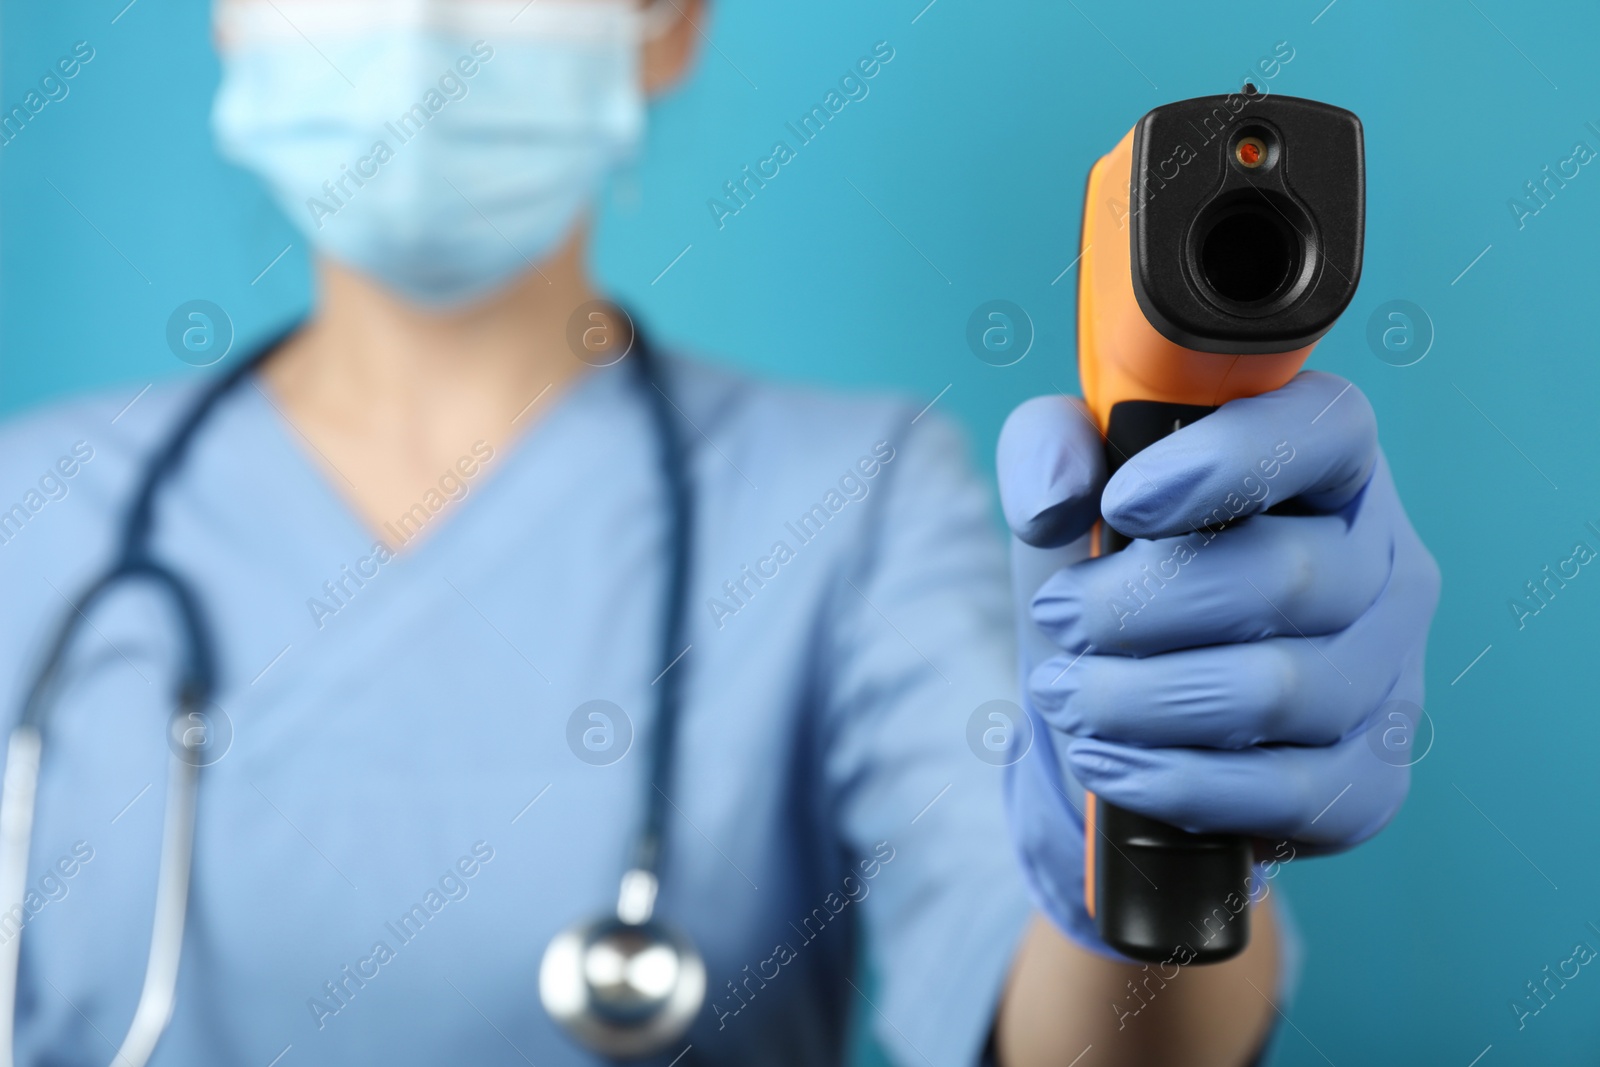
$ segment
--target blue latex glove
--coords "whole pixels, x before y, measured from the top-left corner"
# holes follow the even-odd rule
[[[1422,705],[1424,643],[1439,591],[1439,571],[1404,514],[1377,440],[1373,410],[1358,389],[1330,374],[1306,371],[1277,392],[1235,401],[1137,454],[1106,483],[1100,438],[1079,400],[1044,396],[1019,406],[1002,431],[997,457],[1003,507],[1013,532],[1026,697],[1036,736],[1030,751],[1009,773],[1008,806],[1012,830],[1036,902],[1073,940],[1105,955],[1115,954],[1099,940],[1084,903],[1082,789],[1090,789],[1106,801],[1193,831],[1226,831],[1293,845],[1298,854],[1346,849],[1379,831],[1398,809],[1409,787],[1409,762],[1382,749],[1393,700]],[[1086,533],[1102,511],[1112,527],[1136,539],[1122,552],[1090,560]]]

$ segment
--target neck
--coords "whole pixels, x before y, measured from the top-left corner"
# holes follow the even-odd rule
[[[319,302],[313,317],[262,369],[269,398],[332,476],[329,480],[373,529],[407,509],[461,459],[485,445],[496,454],[551,407],[566,386],[589,368],[568,346],[568,321],[579,306],[598,297],[587,280],[583,252],[586,234],[579,228],[560,250],[500,293],[466,308],[439,312],[423,311],[335,262],[319,262]]]
[[[552,395],[585,367],[567,347],[567,321],[578,306],[597,297],[588,280],[583,257],[584,235],[580,229],[557,253],[487,300],[462,309],[423,310],[334,261],[318,261],[319,303],[311,320],[266,366],[266,376],[292,415],[315,409],[340,412],[342,418],[375,427],[399,419],[413,425],[435,421],[427,414],[444,408],[475,409],[487,421],[503,414],[506,424],[547,385]]]

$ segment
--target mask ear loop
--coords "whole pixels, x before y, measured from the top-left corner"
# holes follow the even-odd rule
[[[657,40],[675,28],[680,19],[687,19],[687,15],[677,4],[676,0],[647,0],[645,6],[637,11],[635,26],[639,45],[643,45]],[[629,158],[612,177],[612,197],[628,215],[636,214],[641,201],[638,177],[637,156]]]

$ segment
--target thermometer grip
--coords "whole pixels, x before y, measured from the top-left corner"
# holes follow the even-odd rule
[[[1086,404],[1104,439],[1111,472],[1149,446],[1230,401],[1278,389],[1296,375],[1314,346],[1349,304],[1359,279],[1364,235],[1364,159],[1361,123],[1351,112],[1316,101],[1270,95],[1247,83],[1242,92],[1164,104],[1145,115],[1089,172],[1078,263],[1078,372]],[[1150,962],[1217,962],[1239,954],[1249,942],[1252,842],[1230,834],[1195,834],[1104,802],[1089,792],[1085,806],[1085,899],[1103,941],[1129,957]],[[1120,550],[1127,540],[1103,521],[1093,551],[1097,555]]]
[[[1250,936],[1249,883],[1252,848],[1250,839],[1237,835],[1191,833],[1103,801],[1089,793],[1086,849],[1091,858],[1086,896],[1101,936],[1107,944],[1131,958],[1152,962],[1211,963],[1229,959],[1245,950]],[[1214,410],[1210,406],[1128,399],[1112,406],[1106,433],[1107,472],[1111,473],[1152,443]],[[1099,525],[1098,555],[1121,550],[1129,540],[1105,523]]]

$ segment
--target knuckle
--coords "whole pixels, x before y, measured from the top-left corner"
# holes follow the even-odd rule
[[[1108,736],[1104,713],[1106,703],[1102,698],[1102,687],[1097,680],[1094,657],[1085,656],[1075,664],[1068,660],[1063,660],[1064,673],[1061,677],[1068,693],[1063,702],[1063,729],[1078,735],[1104,738]],[[1077,676],[1069,683],[1065,680],[1072,676]]]
[[[1264,734],[1271,739],[1284,739],[1290,736],[1304,684],[1303,672],[1291,640],[1279,640],[1262,647],[1272,650],[1267,654],[1267,674],[1270,680],[1268,700],[1263,710],[1261,727]]]
[[[1056,658],[1052,657],[1035,667],[1030,673],[1028,681],[1028,691],[1036,709],[1042,714],[1053,717],[1061,708],[1066,698],[1066,692],[1053,681],[1061,671],[1061,666]]]
[[[1318,567],[1318,559],[1303,537],[1286,536],[1280,540],[1274,587],[1278,590],[1278,606],[1292,621],[1300,616],[1302,607],[1313,593]],[[1270,614],[1277,615],[1276,611],[1269,608]]]
[[[1285,819],[1283,828],[1296,837],[1306,836],[1314,838],[1315,834],[1307,834],[1307,830],[1313,826],[1313,822],[1323,815],[1330,798],[1322,797],[1317,777],[1302,768],[1289,775],[1290,795],[1293,799],[1293,815]]]
[[[1102,705],[1097,684],[1094,680],[1093,657],[1055,656],[1040,665],[1030,674],[1029,691],[1036,708],[1052,728],[1077,736],[1099,736],[1097,709]]]
[[[1089,590],[1093,580],[1075,568],[1069,568],[1058,572],[1042,586],[1031,603],[1031,613],[1035,623],[1049,635],[1058,647],[1075,650],[1082,647],[1089,624],[1086,614],[1086,604],[1093,602],[1093,595]]]

